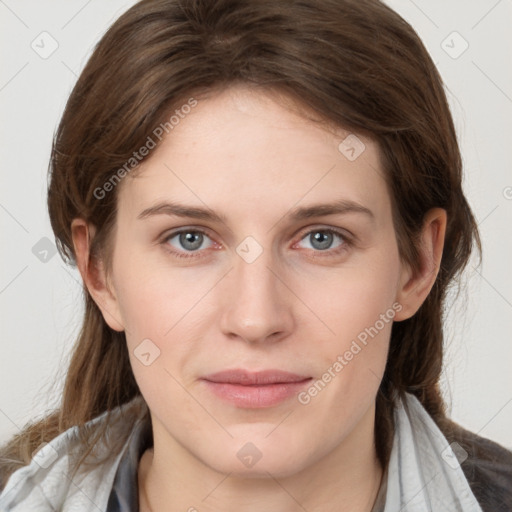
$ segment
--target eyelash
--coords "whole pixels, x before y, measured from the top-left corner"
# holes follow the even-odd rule
[[[337,249],[316,250],[311,250],[315,254],[314,258],[319,257],[334,257],[346,251],[353,246],[353,240],[346,233],[333,228],[316,228],[308,231],[303,234],[300,239],[299,242],[314,233],[320,232],[337,235],[341,239],[342,243]],[[180,258],[192,258],[205,257],[208,255],[203,255],[205,249],[193,251],[177,251],[170,249],[169,240],[183,233],[198,233],[210,238],[206,232],[200,229],[189,228],[187,229],[181,229],[168,234],[161,242],[164,246],[166,250],[174,256]]]

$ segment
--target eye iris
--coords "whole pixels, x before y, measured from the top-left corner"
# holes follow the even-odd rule
[[[320,231],[310,235],[312,244],[312,246],[318,249],[323,250],[327,249],[331,246],[333,239],[333,233],[323,232]]]
[[[180,244],[185,248],[189,250],[197,250],[202,244],[203,240],[203,236],[201,233],[191,232],[186,232],[184,233],[180,233],[179,238]]]

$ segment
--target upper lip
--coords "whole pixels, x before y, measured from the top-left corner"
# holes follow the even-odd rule
[[[211,374],[201,378],[211,382],[222,383],[226,383],[244,385],[259,385],[283,383],[291,383],[304,381],[312,377],[274,369],[253,372],[242,369],[231,369]]]

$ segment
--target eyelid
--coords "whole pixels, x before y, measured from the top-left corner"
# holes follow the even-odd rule
[[[307,226],[298,231],[297,235],[294,236],[299,236],[301,240],[307,235],[313,232],[320,231],[331,232],[336,234],[340,236],[346,240],[355,240],[355,235],[351,233],[351,232],[344,228],[337,227],[319,224],[320,225]]]

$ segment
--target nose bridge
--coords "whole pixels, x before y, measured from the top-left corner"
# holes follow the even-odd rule
[[[251,303],[257,306],[258,300],[263,304],[276,299],[275,295],[276,291],[276,278],[270,270],[273,263],[270,251],[265,251],[253,261],[247,261],[240,257],[235,258],[233,278],[233,283],[237,291],[239,297],[246,297],[251,299]]]
[[[226,298],[223,304],[222,321],[222,329],[225,334],[242,338],[247,341],[263,341],[271,336],[275,339],[282,337],[292,329],[292,318],[291,305],[284,286],[274,274],[271,269],[276,266],[273,258],[272,251],[255,244],[253,240],[246,240],[239,245],[236,252],[233,256],[233,268],[228,277]]]

